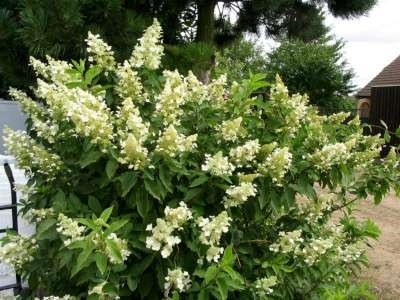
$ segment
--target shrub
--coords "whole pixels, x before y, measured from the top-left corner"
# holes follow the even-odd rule
[[[118,64],[114,59],[112,49],[96,35],[89,34],[87,41],[90,56],[87,61],[69,63],[48,58],[47,64],[31,58],[31,64],[38,76],[37,85],[33,90],[34,102],[26,93],[11,89],[10,94],[18,100],[29,117],[29,133],[7,130],[5,142],[29,178],[21,210],[36,224],[36,233],[29,238],[9,233],[1,242],[0,258],[14,267],[29,284],[32,297],[39,295],[96,299],[124,298],[129,299],[269,299],[357,298],[357,289],[365,295],[365,288],[352,288],[349,278],[366,260],[362,245],[368,237],[377,238],[379,231],[371,220],[359,222],[350,213],[353,204],[371,194],[377,203],[399,180],[396,157],[393,152],[382,162],[376,163],[383,140],[376,136],[363,136],[358,118],[343,125],[346,114],[320,116],[314,107],[307,106],[307,96],[290,95],[279,77],[272,86],[269,101],[251,97],[252,91],[268,85],[260,74],[228,87],[223,76],[204,86],[190,73],[185,78],[176,71],[158,71],[162,49],[160,45],[160,28],[156,20],[134,49],[131,59]],[[345,211],[341,218],[332,218],[333,212]]]

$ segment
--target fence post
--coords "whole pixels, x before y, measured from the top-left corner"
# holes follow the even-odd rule
[[[11,210],[12,216],[12,229],[17,232],[18,232],[18,215],[17,200],[17,196],[15,182],[11,167],[10,166],[6,161],[4,164],[4,169],[10,185],[11,195],[11,205],[6,205],[1,208],[3,209],[7,209]],[[10,288],[13,288],[14,294],[14,295],[18,295],[21,292],[22,288],[21,279],[20,275],[16,274],[16,284],[10,286]],[[2,287],[0,287],[1,291]]]

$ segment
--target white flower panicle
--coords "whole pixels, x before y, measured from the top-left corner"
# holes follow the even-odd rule
[[[4,129],[4,142],[8,152],[14,155],[19,167],[28,171],[33,171],[45,176],[46,181],[51,181],[55,179],[57,175],[63,167],[63,163],[60,157],[56,154],[48,152],[45,148],[38,144],[23,131],[14,131],[8,128]]]
[[[138,74],[132,67],[128,61],[124,61],[122,65],[118,65],[116,72],[118,79],[117,85],[115,86],[115,90],[121,98],[129,98],[137,100],[141,97],[143,87]]]
[[[205,163],[201,166],[202,170],[208,172],[214,176],[220,176],[218,177],[226,176],[230,176],[235,169],[234,165],[230,163],[228,157],[223,156],[222,152],[220,150],[219,152],[212,156],[210,154],[206,154],[205,157]]]
[[[191,285],[191,281],[189,273],[187,271],[183,271],[182,268],[178,267],[180,268],[172,269],[174,270],[168,269],[168,274],[165,278],[164,289],[164,296],[167,298],[171,290],[176,290],[180,293],[187,291],[190,287]]]
[[[72,69],[72,65],[65,61],[56,60],[46,54],[47,64],[42,62],[38,60],[33,57],[30,57],[30,64],[34,70],[37,76],[40,76],[44,78],[60,84],[67,83],[73,79],[71,74],[68,73],[67,70]]]
[[[297,249],[295,254],[298,256],[302,256],[303,257],[305,262],[310,266],[319,261],[320,257],[325,254],[328,250],[332,248],[334,244],[333,240],[330,236],[329,238],[325,239],[320,238],[312,239],[309,244],[308,244],[302,249]]]
[[[129,169],[134,168],[135,170],[143,168],[147,163],[148,149],[143,145],[149,134],[149,123],[143,121],[139,110],[133,103],[132,99],[128,97],[124,99],[121,106],[116,114],[117,133],[120,140],[121,152],[121,156],[119,159],[119,163],[128,164]]]
[[[0,261],[13,267],[17,272],[23,268],[24,264],[33,260],[33,255],[37,248],[36,241],[19,235],[14,235],[8,234],[0,240]]]
[[[97,65],[101,67],[107,71],[111,71],[115,69],[116,61],[115,63],[114,52],[111,47],[111,46],[104,42],[98,34],[92,34],[89,30],[88,34],[88,38],[85,40],[87,44],[87,51],[90,55],[88,58],[89,62],[96,62]]]
[[[128,134],[125,140],[120,141],[121,149],[121,156],[118,160],[120,163],[127,164],[129,169],[133,169],[138,170],[143,168],[147,165],[147,161],[148,151],[139,141],[134,134]]]
[[[68,239],[64,240],[64,245],[67,246],[76,241],[84,239],[83,238],[83,233],[85,232],[86,228],[85,226],[80,226],[78,222],[68,217],[61,213],[60,213],[58,217],[58,221],[56,231]]]
[[[282,185],[282,181],[285,175],[289,169],[291,165],[292,159],[292,155],[287,147],[281,148],[276,148],[270,155],[266,157],[265,161],[260,165],[259,170],[262,174],[267,175],[271,177],[273,182],[280,186]]]
[[[208,87],[199,81],[196,76],[191,72],[193,71],[189,71],[187,76],[184,79],[187,84],[187,89],[188,99],[193,102],[200,104],[204,102],[209,100]]]
[[[224,205],[226,208],[231,207],[236,207],[244,203],[248,200],[249,197],[253,197],[255,196],[257,192],[256,185],[251,183],[252,182],[242,182],[237,186],[232,186],[226,190],[227,197],[224,197]]]
[[[282,232],[284,231],[279,232],[279,238],[277,242],[269,246],[270,251],[277,253],[277,252],[288,253],[292,252],[299,248],[300,244],[305,240],[302,237],[302,230],[293,230],[295,231],[286,232]]]
[[[165,84],[163,89],[161,93],[157,96],[156,111],[163,119],[164,125],[173,124],[179,124],[179,118],[183,113],[181,107],[185,102],[187,95],[187,85],[182,76],[177,70],[173,71],[174,72],[165,70],[162,75],[165,77]]]
[[[179,134],[173,124],[170,124],[164,131],[159,138],[157,142],[156,151],[163,153],[171,157],[174,157],[183,152],[189,152],[195,149],[197,146],[196,142],[197,138],[197,134],[191,135],[186,137],[182,134]]]
[[[310,223],[317,222],[324,216],[324,212],[329,211],[333,204],[336,199],[336,195],[332,193],[324,194],[318,195],[317,201],[311,201],[306,197],[299,194],[296,194],[295,198],[301,214],[305,215],[305,219]]]
[[[107,284],[107,281],[103,281],[91,287],[88,292],[88,295],[96,295],[103,296],[106,294],[103,291],[104,286]],[[105,296],[104,298],[106,298]],[[102,299],[101,297],[100,299]]]
[[[324,145],[321,149],[316,151],[312,154],[306,156],[307,160],[314,164],[317,169],[323,171],[328,171],[334,166],[339,164],[346,163],[350,159],[352,155],[350,150],[355,146],[352,140],[351,142],[347,143],[339,143]]]
[[[112,250],[108,243],[106,242],[105,254],[106,254],[111,264],[118,264],[123,262],[127,260],[127,259],[131,253],[128,248],[128,244],[126,240],[116,237],[118,236],[114,233],[110,233],[106,238],[108,240],[112,241],[115,246]],[[118,256],[114,255],[115,248],[119,250],[119,256]],[[120,256],[122,258],[122,262],[119,257]]]
[[[208,86],[208,92],[210,101],[212,101],[215,105],[219,106],[223,105],[226,100],[227,90],[226,92],[227,79],[226,75],[222,75],[216,79],[212,80]]]
[[[223,121],[221,125],[218,128],[219,133],[222,138],[226,141],[234,141],[238,140],[239,137],[243,136],[244,130],[241,126],[242,121],[242,117],[238,117],[238,118],[231,120]]]
[[[109,109],[101,96],[95,96],[88,92],[78,88],[73,89],[69,89],[73,100],[65,103],[65,108],[67,113],[67,117],[70,118],[75,125],[75,129],[77,133],[90,138],[93,144],[97,144],[104,148],[108,146],[114,138],[113,131],[113,127],[111,123],[111,115]]]
[[[266,277],[257,279],[254,284],[255,286],[256,292],[259,296],[263,296],[271,294],[273,291],[272,287],[274,287],[277,283],[277,277],[275,276],[269,276],[271,277]]]
[[[362,245],[359,243],[355,243],[353,244],[344,245],[346,246],[344,248],[340,247],[338,250],[338,258],[342,261],[346,263],[351,263],[356,261],[360,258],[364,251],[362,249]]]
[[[165,258],[169,257],[173,251],[173,247],[181,242],[181,239],[177,236],[173,234],[175,230],[183,230],[183,226],[188,220],[192,219],[192,214],[190,210],[182,200],[179,204],[179,207],[175,208],[171,208],[167,206],[164,211],[165,215],[164,219],[157,218],[156,222],[156,226],[153,227],[150,223],[145,230],[151,231],[152,235],[146,238],[146,247],[155,251],[161,251],[161,256]]]
[[[64,85],[48,84],[42,80],[38,80],[38,87],[36,91],[37,96],[44,99],[49,106],[48,110],[52,118],[60,121],[71,120],[75,126],[76,133],[90,138],[92,143],[100,145],[104,150],[112,141],[114,137],[113,132],[113,127],[111,123],[111,115],[110,110],[107,106],[102,96],[94,96],[89,92],[80,88],[68,88]]]
[[[229,154],[231,158],[231,161],[235,163],[238,167],[249,166],[249,163],[255,160],[256,156],[260,150],[260,145],[258,139],[254,139],[256,140],[250,140],[248,141],[244,144],[235,148],[231,149]]]
[[[145,30],[143,36],[139,39],[139,43],[135,47],[132,53],[130,60],[131,65],[137,68],[144,66],[149,69],[158,69],[160,65],[164,49],[163,45],[161,44],[162,34],[162,29],[160,23],[154,18],[153,24]]]
[[[205,245],[209,246],[206,254],[206,258],[208,262],[215,261],[213,262],[218,262],[222,253],[224,249],[219,244],[223,233],[227,233],[229,230],[230,223],[232,220],[228,215],[226,211],[222,211],[219,215],[215,216],[211,216],[206,218],[200,216],[196,221],[197,225],[201,228],[201,233],[199,237],[200,242]]]
[[[289,134],[289,136],[294,136],[298,129],[301,123],[305,121],[307,113],[308,107],[307,108],[308,99],[307,95],[303,95],[297,94],[290,96],[287,88],[284,84],[280,77],[277,74],[275,85],[272,87],[270,92],[271,96],[269,103],[273,109],[273,110],[277,112],[275,118],[279,119],[281,123],[280,127],[276,129],[277,133],[283,132]]]
[[[63,295],[65,296],[46,296],[42,298],[39,298],[35,297],[34,300],[41,300],[39,299],[46,300],[73,300],[77,299],[76,297],[68,295]]]
[[[19,102],[22,108],[22,109],[26,114],[30,116],[41,117],[46,115],[46,113],[43,108],[43,107],[38,104],[38,103],[34,101],[24,92],[14,88],[9,88],[9,93],[10,97]]]
[[[10,96],[21,104],[22,110],[28,115],[29,115],[32,121],[32,130],[35,130],[37,136],[44,138],[51,143],[55,143],[55,138],[58,132],[59,128],[57,123],[54,123],[41,106],[36,102],[31,99],[27,94],[16,89],[10,88],[9,91]]]
[[[54,215],[54,209],[52,208],[49,208],[45,209],[30,209],[27,215],[25,216],[31,221],[40,222],[43,220],[44,220],[49,217]]]

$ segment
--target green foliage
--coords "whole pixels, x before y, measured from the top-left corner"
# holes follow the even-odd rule
[[[369,238],[377,238],[380,232],[372,220],[361,222],[352,217],[352,208],[370,194],[378,204],[391,187],[398,191],[400,179],[397,159],[393,151],[384,161],[376,162],[384,140],[377,136],[363,136],[358,118],[342,123],[349,116],[343,113],[322,117],[316,109],[307,105],[307,98],[300,95],[290,95],[279,76],[273,85],[265,81],[265,75],[257,74],[229,86],[221,77],[204,86],[190,73],[185,77],[176,72],[148,69],[144,61],[158,62],[159,56],[140,57],[142,48],[155,49],[156,31],[154,26],[129,61],[116,65],[101,39],[92,39],[91,61],[69,64],[51,61],[47,64],[34,64],[40,76],[35,87],[36,102],[17,90],[10,91],[32,120],[30,135],[7,130],[5,141],[20,166],[26,166],[29,179],[22,210],[36,225],[36,232],[30,239],[10,234],[1,240],[0,259],[8,261],[28,283],[32,298],[38,295],[70,295],[80,299],[240,299],[357,299],[370,296],[364,286],[354,286],[350,280],[367,262],[363,247]],[[267,100],[252,96],[255,90],[272,86]]]
[[[280,74],[291,92],[307,93],[310,98],[310,102],[315,105],[332,109],[339,109],[351,107],[351,103],[346,98],[349,93],[353,91],[354,87],[351,81],[354,75],[351,69],[349,69],[341,51],[344,43],[340,41],[335,42],[329,39],[308,43],[297,41],[285,41],[270,54],[268,65],[269,78],[273,78],[276,74]]]
[[[211,49],[224,48],[237,39],[245,32],[257,32],[261,25],[265,25],[267,36],[275,38],[297,38],[307,41],[315,40],[323,35],[327,29],[323,24],[324,16],[322,12],[324,5],[328,4],[328,11],[339,17],[355,17],[365,14],[375,5],[375,0],[363,1],[306,1],[291,0],[279,1],[275,0],[229,1],[172,0],[158,0],[152,1],[134,0],[130,1],[110,0],[3,0],[0,4],[0,96],[5,97],[9,85],[26,89],[34,83],[34,76],[26,66],[30,55],[42,59],[47,55],[60,59],[77,59],[85,54],[84,41],[88,30],[102,35],[113,47],[119,60],[129,56],[129,46],[134,43],[144,28],[156,17],[161,23],[163,29],[165,43],[170,46],[172,56],[166,60],[166,67],[181,68],[181,62],[186,66],[179,70],[185,73],[188,69],[187,65],[193,62],[193,71],[198,74],[196,68],[212,69],[213,65],[212,55],[208,61],[203,61],[208,55],[209,50],[196,52],[195,48],[204,43]]]
[[[257,46],[252,42],[241,39],[236,41],[231,45],[218,52],[216,58],[216,65],[213,71],[213,76],[217,77],[225,73],[229,82],[238,81],[238,82],[247,77],[251,73],[255,74],[258,73],[265,73],[267,69],[266,64],[267,59],[265,54],[261,48]]]

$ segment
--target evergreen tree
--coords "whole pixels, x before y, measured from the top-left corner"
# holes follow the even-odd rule
[[[153,18],[158,18],[162,25],[164,33],[164,40],[171,58],[164,63],[168,66],[184,60],[178,59],[183,53],[187,57],[202,56],[196,62],[200,74],[202,69],[211,69],[214,64],[213,59],[216,48],[226,46],[246,32],[258,32],[262,24],[268,37],[296,37],[308,41],[317,38],[327,31],[322,22],[324,18],[322,12],[324,7],[335,16],[348,18],[363,15],[375,5],[376,0],[250,0],[245,1],[217,0],[61,0],[2,0],[0,4],[0,95],[4,95],[8,86],[25,87],[30,85],[32,75],[26,66],[30,55],[43,58],[45,54],[64,59],[76,58],[84,53],[83,40],[89,30],[101,34],[114,49],[117,57],[126,57],[128,51],[144,28],[151,23]],[[186,45],[194,42],[198,43],[199,47]]]

